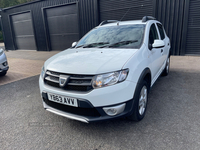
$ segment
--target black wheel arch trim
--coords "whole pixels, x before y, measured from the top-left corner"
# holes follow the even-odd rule
[[[150,74],[151,76],[151,72],[149,68],[145,68],[142,72],[138,80],[136,88],[138,87],[138,84],[142,82],[147,74]],[[150,80],[150,82],[151,82],[151,81]]]
[[[133,95],[132,102],[133,100],[131,108],[131,113],[129,114],[132,114],[134,110],[133,111],[134,102],[135,104],[136,93],[140,91],[138,91],[140,83],[142,83],[144,79],[147,74],[150,74],[151,77],[151,72],[149,68],[145,68],[140,75],[140,76],[136,85],[136,87]],[[151,84],[150,82],[149,91],[150,89]]]
[[[133,100],[135,96],[135,94],[137,91],[140,83],[142,83],[144,79],[147,74],[150,74],[150,78],[151,76],[151,72],[149,68],[145,68],[140,75],[140,76],[137,82],[135,90],[133,96]],[[151,87],[151,79],[150,81],[150,85]],[[150,89],[150,87],[148,88]]]

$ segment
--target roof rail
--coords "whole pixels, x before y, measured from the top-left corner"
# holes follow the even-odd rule
[[[157,19],[151,16],[145,16],[142,18],[142,22],[145,22],[149,20],[155,20]]]
[[[118,20],[106,20],[102,21],[99,25],[100,26],[110,23],[119,22]]]

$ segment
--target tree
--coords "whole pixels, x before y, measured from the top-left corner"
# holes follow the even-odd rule
[[[3,8],[4,8],[17,5],[20,4],[33,1],[34,0],[0,0],[0,7]]]

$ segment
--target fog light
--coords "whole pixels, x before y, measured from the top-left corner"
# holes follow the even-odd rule
[[[104,107],[103,109],[107,115],[112,116],[122,113],[124,111],[126,104],[125,103],[117,106],[111,107]]]
[[[3,66],[7,66],[8,62],[7,64],[7,61],[3,63]]]

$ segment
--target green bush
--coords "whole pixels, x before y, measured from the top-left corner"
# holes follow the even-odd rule
[[[3,35],[1,30],[0,33],[0,42],[3,42]]]

